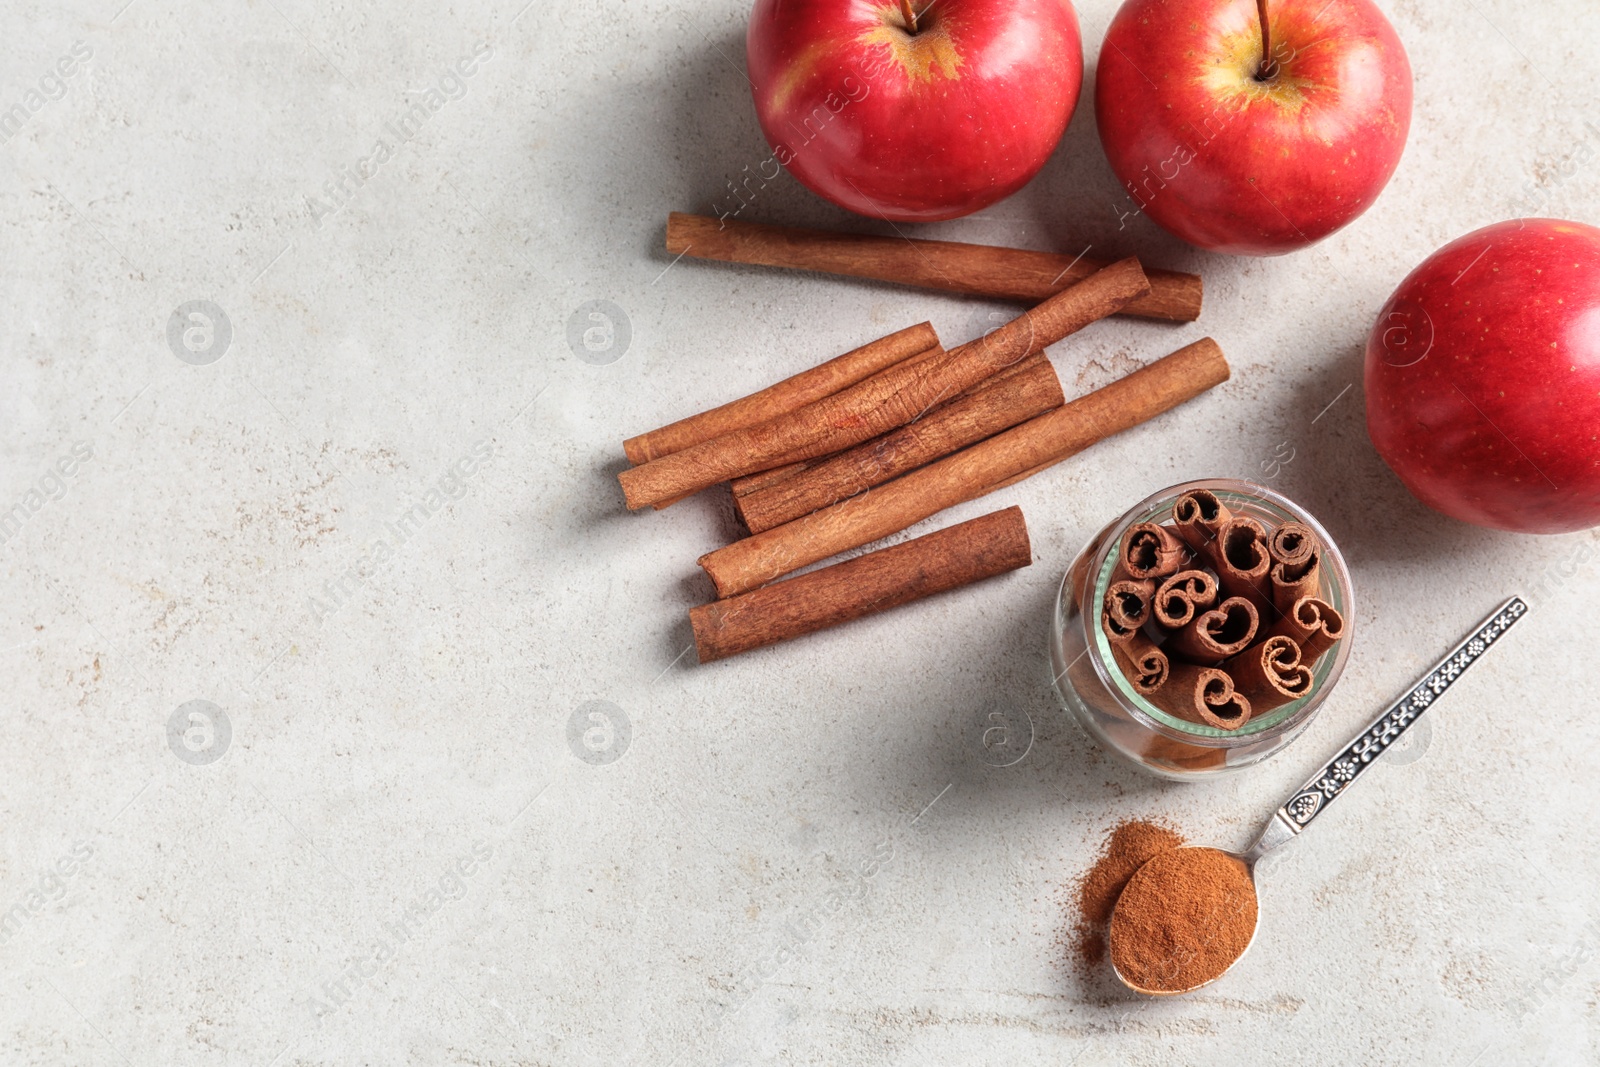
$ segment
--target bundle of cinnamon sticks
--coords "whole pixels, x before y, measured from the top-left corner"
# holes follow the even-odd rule
[[[1341,614],[1322,596],[1322,547],[1310,527],[1290,520],[1270,530],[1254,517],[1233,514],[1213,492],[1199,488],[1176,499],[1170,524],[1147,522],[1130,527],[1117,546],[1118,555],[1101,608],[1100,622],[1117,664],[1136,692],[1176,718],[1224,730],[1238,730],[1254,716],[1310,694],[1315,664],[1344,634]]]
[[[1120,312],[1173,319],[1198,313],[1199,280],[1190,275],[1160,274],[1159,288],[1135,259],[1061,269],[1048,285],[1038,279],[1040,253],[933,242],[948,275],[962,279],[967,291],[997,295],[1002,282],[1037,304],[983,337],[946,351],[927,322],[897,331],[751,395],[623,442],[631,466],[618,476],[629,509],[663,508],[713,485],[728,483],[750,536],[700,557],[721,599],[690,612],[701,663],[756,648],[1031,563],[1026,527],[1019,508],[1011,508],[782,582],[793,571],[906,529],[924,518],[1032,475],[1107,437],[1146,421],[1226,380],[1230,371],[1220,350],[1210,338],[1195,342],[1095,392],[1068,402],[1044,349],[1096,321]],[[907,256],[894,241],[672,216],[668,247],[702,256],[875,277],[891,273]]]

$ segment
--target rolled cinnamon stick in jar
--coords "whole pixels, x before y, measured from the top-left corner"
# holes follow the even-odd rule
[[[1135,690],[1147,696],[1165,683],[1168,673],[1168,658],[1140,629],[1150,615],[1150,600],[1156,586],[1153,581],[1122,580],[1113,582],[1108,589],[1102,609],[1101,626],[1111,645],[1115,662]]]
[[[1216,665],[1246,649],[1256,638],[1260,620],[1256,607],[1245,597],[1229,597],[1210,610],[1200,613],[1172,634],[1163,647],[1168,654],[1202,665]]]
[[[1268,633],[1272,636],[1286,636],[1294,640],[1301,650],[1301,662],[1311,666],[1336,642],[1344,636],[1345,624],[1341,614],[1328,602],[1317,597],[1307,596],[1297,600]]]
[[[1209,608],[1217,601],[1218,587],[1216,580],[1204,570],[1192,569],[1178,572],[1165,580],[1158,586],[1152,602],[1152,614],[1159,625],[1172,630],[1179,629],[1193,620],[1198,612]]]
[[[1112,582],[1107,591],[1103,611],[1108,621],[1108,636],[1117,639],[1141,628],[1151,618],[1151,603],[1157,584],[1152,580],[1124,579]]]
[[[736,509],[751,533],[759,533],[845,499],[1061,405],[1065,400],[1058,378],[1048,359],[1040,355],[1025,360],[1020,372],[997,375],[992,384],[942,406],[903,427],[825,459],[757,491],[736,497]]]
[[[1188,565],[1192,557],[1186,545],[1169,528],[1154,523],[1146,522],[1132,525],[1125,534],[1119,549],[1119,569],[1129,577],[1136,579],[1161,579],[1176,573]]]
[[[1029,565],[1032,553],[1021,509],[1015,506],[739,596],[693,608],[690,614],[699,661],[705,663],[800,636],[975,581]]]
[[[1009,478],[1059,462],[1110,436],[1151,419],[1225,381],[1230,371],[1217,343],[1207,337],[1098,390],[911,473],[805,517],[742,540],[703,556],[700,562],[724,597],[745,591],[817,561],[896,532],[953,505],[987,494]]]
[[[1278,612],[1287,613],[1301,599],[1318,595],[1321,589],[1320,551],[1312,548],[1307,558],[1296,564],[1277,562],[1273,564],[1270,575],[1273,604]]]
[[[981,338],[926,361],[900,363],[839,392],[752,427],[736,430],[618,474],[628,508],[633,510],[690,494],[720,482],[778,465],[837,452],[908,423],[962,391],[1114,311],[1149,288],[1136,259],[1127,259],[1104,269]]]
[[[1174,530],[1194,553],[1201,553],[1216,539],[1224,525],[1233,518],[1231,512],[1211,490],[1197,489],[1181,495],[1174,504]]]
[[[1235,730],[1246,724],[1252,715],[1252,705],[1249,699],[1237,691],[1232,679],[1224,670],[1170,661],[1167,682],[1145,698],[1158,707],[1177,718],[1223,730]]]
[[[1265,618],[1274,617],[1269,575],[1271,563],[1265,526],[1250,516],[1235,516],[1222,525],[1217,537],[1206,549],[1206,555],[1215,570],[1222,589],[1229,596],[1239,596],[1250,600]]]
[[[831,395],[908,358],[939,347],[938,338],[930,323],[924,322],[890,334],[752,394],[626,440],[623,447],[630,462],[639,465],[738,429],[753,426]]]
[[[1168,683],[1170,662],[1166,654],[1141,632],[1135,631],[1120,638],[1112,638],[1110,642],[1114,661],[1137,693],[1148,698]]]
[[[1313,683],[1313,671],[1302,663],[1302,649],[1288,636],[1270,636],[1246,649],[1222,666],[1233,679],[1235,688],[1249,698],[1257,713],[1272,709],[1309,694]]]
[[[668,254],[851,276],[1028,304],[1037,303],[1099,269],[1106,261],[1050,253],[916,238],[874,236],[775,226],[672,212],[667,222],[666,245]],[[1120,314],[1178,322],[1194,321],[1201,310],[1203,286],[1199,275],[1151,269],[1151,292],[1128,305]]]
[[[1295,521],[1288,521],[1281,524],[1273,530],[1269,539],[1268,550],[1274,563],[1297,566],[1307,563],[1318,550],[1317,538],[1309,526]]]

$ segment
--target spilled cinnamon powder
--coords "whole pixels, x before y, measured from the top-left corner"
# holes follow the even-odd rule
[[[1134,874],[1149,860],[1160,853],[1175,849],[1184,844],[1182,836],[1167,827],[1141,820],[1127,820],[1117,825],[1110,831],[1094,864],[1078,884],[1076,902],[1078,921],[1073,932],[1073,950],[1079,961],[1086,965],[1099,964],[1106,956],[1105,933],[1120,895]]]
[[[1258,903],[1253,881],[1244,862],[1218,849],[1193,847],[1169,850],[1155,855],[1129,879],[1114,907],[1110,923],[1110,954],[1115,968],[1129,984],[1141,990],[1156,992],[1183,992],[1220,976],[1247,949],[1256,928]]]

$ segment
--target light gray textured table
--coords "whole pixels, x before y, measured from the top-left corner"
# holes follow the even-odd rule
[[[743,1],[371,3],[18,0],[0,12],[0,107],[27,111],[0,151],[2,508],[25,507],[0,556],[5,712],[0,721],[0,1059],[9,1064],[569,1064],[1274,1063],[1581,1064],[1600,1059],[1595,762],[1600,723],[1592,622],[1600,565],[1595,537],[1516,538],[1443,521],[1412,501],[1365,440],[1358,360],[1371,317],[1405,270],[1442,242],[1537,200],[1545,214],[1600,219],[1600,10],[1590,3],[1386,2],[1417,72],[1412,140],[1392,185],[1364,219],[1310,251],[1266,262],[1204,256],[1119,213],[1086,94],[1063,145],[1035,183],[991,211],[924,231],[957,239],[1138,255],[1206,274],[1207,311],[1195,325],[1107,322],[1051,353],[1072,393],[1208,333],[1229,353],[1235,379],[1183,410],[918,530],[1020,502],[1031,524],[1036,564],[1003,579],[776,649],[695,668],[684,612],[711,594],[693,561],[733,533],[727,502],[710,498],[639,516],[624,513],[615,481],[622,438],[767,382],[925,317],[955,342],[1000,321],[1009,308],[904,290],[668,259],[661,250],[666,212],[712,208],[743,168],[766,159],[742,74]],[[1043,643],[1059,573],[1087,536],[1141,495],[1189,477],[1263,477],[1319,514],[1343,545],[1359,587],[1356,651],[1338,692],[1305,737],[1266,766],[1214,784],[1172,787],[1119,768],[1078,733],[1053,701]],[[1521,590],[1536,610],[1363,787],[1267,870],[1260,940],[1239,970],[1195,997],[1146,1004],[1064,963],[1065,896],[1108,826],[1126,816],[1164,817],[1198,839],[1238,846],[1285,794],[1491,606]],[[784,176],[745,217],[826,226],[855,224]],[[973,738],[1000,706],[1032,721],[1032,749],[1013,767],[991,767]],[[607,363],[568,341],[569,320],[594,299],[620,308]],[[1113,3],[1080,5],[1091,67]],[[350,179],[393,124],[395,151]],[[587,717],[591,700],[612,704],[610,732]],[[205,320],[171,319],[197,300]]]

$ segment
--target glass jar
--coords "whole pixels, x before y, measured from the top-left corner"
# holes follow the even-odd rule
[[[1064,577],[1054,612],[1050,650],[1056,685],[1064,703],[1087,733],[1111,752],[1147,772],[1170,780],[1189,780],[1236,771],[1266,759],[1290,744],[1311,722],[1339,678],[1349,654],[1353,634],[1354,594],[1344,559],[1325,529],[1308,513],[1275,491],[1250,483],[1226,478],[1183,483],[1152,495],[1111,523],[1083,549]],[[1313,683],[1307,695],[1253,717],[1237,730],[1229,731],[1176,718],[1138,694],[1119,668],[1100,623],[1100,610],[1117,561],[1117,549],[1130,526],[1144,522],[1169,522],[1178,497],[1198,489],[1210,490],[1237,516],[1252,516],[1270,529],[1288,520],[1303,523],[1314,531],[1322,546],[1321,589],[1318,595],[1334,607],[1344,619],[1344,635],[1313,666]]]

